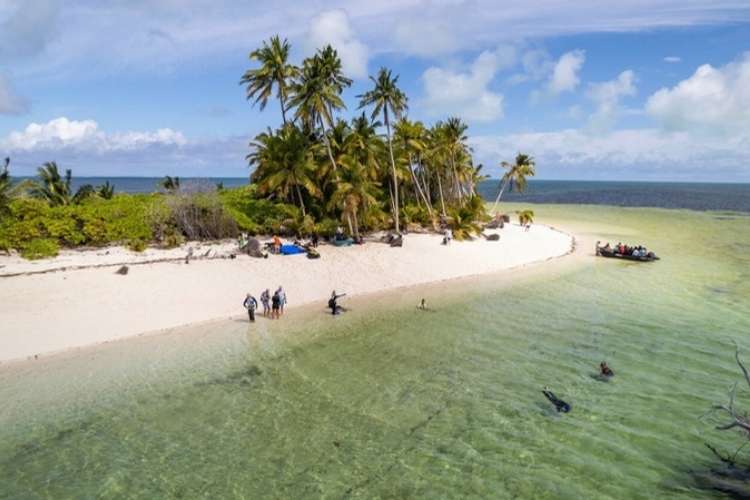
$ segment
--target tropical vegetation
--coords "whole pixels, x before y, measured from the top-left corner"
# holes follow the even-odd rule
[[[322,47],[296,67],[290,60],[290,42],[275,35],[249,54],[255,66],[244,73],[239,82],[245,86],[247,98],[263,110],[271,99],[278,100],[280,123],[252,138],[246,160],[252,172],[248,186],[230,189],[220,185],[195,190],[182,188],[179,177],[165,176],[159,184],[159,193],[131,195],[117,192],[109,182],[101,186],[82,185],[74,191],[71,170],[61,171],[54,161],[40,166],[36,182],[12,183],[7,158],[0,175],[0,249],[15,249],[32,258],[55,253],[59,247],[119,243],[141,250],[147,244],[174,246],[186,240],[228,237],[243,232],[330,235],[341,225],[356,239],[365,231],[382,230],[407,231],[451,227],[456,239],[472,238],[481,231],[482,222],[488,219],[485,205],[477,192],[477,184],[485,179],[481,165],[474,164],[467,134],[468,126],[460,117],[448,117],[431,125],[408,118],[408,98],[399,85],[399,76],[382,67],[370,80],[370,88],[356,96],[361,113],[347,120],[344,93],[353,83],[344,73],[341,59],[333,46]],[[520,153],[513,164],[502,162],[505,171],[493,212],[506,188],[524,190],[528,177],[534,175],[534,158]]]

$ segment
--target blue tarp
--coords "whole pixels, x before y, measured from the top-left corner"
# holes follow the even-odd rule
[[[302,254],[307,252],[302,248],[298,246],[294,245],[282,245],[280,250],[282,255],[289,255]]]

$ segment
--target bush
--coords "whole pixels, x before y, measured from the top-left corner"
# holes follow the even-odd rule
[[[236,222],[240,230],[255,234],[266,233],[266,234],[283,232],[286,220],[298,218],[299,210],[296,206],[281,203],[276,203],[266,199],[258,199],[255,186],[249,185],[238,188],[222,190],[218,195],[226,211]]]
[[[59,252],[59,244],[54,240],[46,238],[37,238],[27,242],[20,248],[21,254],[24,258],[31,260],[57,256]]]
[[[139,253],[145,251],[147,247],[147,243],[143,240],[138,239],[134,239],[129,241],[127,246],[129,250]]]
[[[225,210],[217,193],[199,193],[194,195],[177,194],[169,198],[167,202],[170,212],[170,217],[169,221],[175,229],[177,234],[183,235],[190,240],[218,239],[231,237],[235,237],[240,233],[237,223]]]

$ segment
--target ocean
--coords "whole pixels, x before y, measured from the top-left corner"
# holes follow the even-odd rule
[[[750,212],[750,184],[735,183],[731,184],[707,183],[641,182],[603,181],[564,181],[531,179],[524,193],[506,191],[502,199],[507,202],[566,204],[584,204],[641,207],[680,208],[696,210],[722,210]],[[117,192],[135,193],[156,191],[161,178],[135,177],[73,177],[74,190],[83,184],[102,185],[106,180],[115,185]],[[214,178],[181,178],[182,185],[188,188],[212,187],[221,182],[226,187],[235,187],[247,184],[248,178],[218,177]],[[478,188],[479,194],[489,201],[494,201],[498,191],[499,180],[488,180],[481,183]]]
[[[731,472],[705,446],[731,454],[748,439],[741,433],[714,429],[719,420],[703,417],[713,404],[726,403],[731,385],[738,382],[737,407],[750,410],[750,391],[734,360],[735,341],[745,362],[750,363],[750,215],[740,213],[557,204],[534,206],[537,221],[572,230],[583,241],[604,239],[643,243],[663,258],[647,264],[588,258],[593,252],[488,276],[347,299],[350,312],[335,319],[324,313],[324,304],[290,310],[290,316],[279,322],[220,320],[160,335],[147,336],[0,369],[0,498],[184,497],[243,498],[725,498]],[[570,413],[558,414],[540,392],[546,386],[573,407]],[[594,376],[602,359],[616,372],[606,383]],[[414,305],[425,296],[432,312],[417,312]],[[508,213],[525,207],[526,203],[502,205]],[[750,462],[750,451],[741,451],[740,460]]]

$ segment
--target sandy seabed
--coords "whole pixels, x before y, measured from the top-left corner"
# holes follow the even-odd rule
[[[307,259],[304,255],[284,256],[271,255],[267,260],[240,255],[235,259],[221,258],[237,250],[235,243],[192,244],[195,256],[210,255],[184,263],[188,245],[170,250],[151,249],[135,254],[123,247],[77,251],[64,251],[56,258],[30,262],[16,256],[0,257],[0,361],[20,359],[113,340],[218,318],[234,317],[244,314],[242,303],[247,292],[259,297],[262,290],[284,286],[290,307],[326,300],[333,289],[353,295],[384,291],[389,289],[495,272],[565,255],[572,250],[573,237],[548,226],[534,225],[528,232],[516,225],[507,225],[499,232],[501,241],[474,240],[441,245],[441,236],[433,234],[408,234],[401,249],[375,242],[344,248],[321,244],[319,259]],[[121,264],[129,264],[128,275],[120,275],[115,272]],[[170,262],[148,262],[175,259]]]

